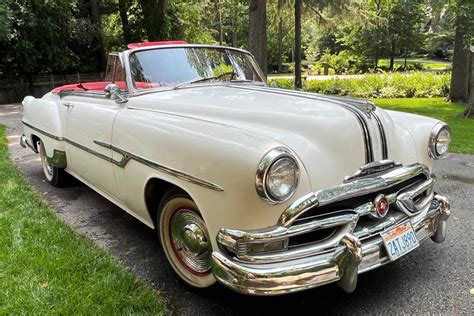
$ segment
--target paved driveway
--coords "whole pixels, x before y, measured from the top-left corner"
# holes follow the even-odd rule
[[[22,132],[21,121],[21,105],[0,105],[0,124],[6,125],[12,158],[26,178],[63,220],[114,255],[128,267],[163,293],[170,308],[177,314],[248,314],[293,313],[297,311],[311,311],[337,314],[424,313],[447,314],[474,314],[474,295],[469,292],[474,286],[474,237],[473,233],[474,177],[474,155],[451,155],[448,159],[437,162],[435,170],[439,177],[438,190],[451,199],[453,212],[450,220],[447,240],[441,244],[427,242],[418,249],[393,263],[371,272],[360,275],[357,290],[351,294],[344,293],[334,284],[304,292],[280,297],[248,297],[233,292],[219,285],[211,289],[200,292],[191,291],[177,280],[168,266],[165,258],[158,246],[158,242],[154,232],[88,188],[79,183],[65,189],[56,189],[47,184],[43,177],[38,156],[18,145],[18,139]]]

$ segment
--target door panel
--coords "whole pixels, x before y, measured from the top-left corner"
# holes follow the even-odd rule
[[[94,141],[99,141],[107,144],[111,144],[112,130],[114,121],[117,114],[123,107],[112,100],[87,97],[82,97],[72,96],[63,98],[63,103],[67,103],[69,106],[66,111],[65,121],[66,150],[68,162],[68,168],[78,174],[93,185],[111,196],[117,197],[117,189],[113,172],[112,155],[111,150],[95,143]]]

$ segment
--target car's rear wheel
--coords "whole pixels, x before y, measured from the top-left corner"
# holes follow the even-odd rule
[[[58,168],[51,165],[48,161],[44,146],[41,142],[38,142],[37,145],[41,160],[43,172],[46,178],[50,184],[56,187],[62,187],[66,185],[70,176],[62,168]]]
[[[158,221],[158,226],[160,242],[170,264],[174,270],[183,281],[192,287],[203,288],[208,287],[215,283],[215,279],[211,272],[211,262],[212,248],[211,244],[205,223],[195,203],[188,195],[174,191],[171,191],[166,194],[159,208]]]

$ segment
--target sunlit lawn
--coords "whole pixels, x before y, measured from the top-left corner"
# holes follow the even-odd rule
[[[442,69],[451,68],[451,62],[442,60],[417,58],[408,58],[407,61],[407,65],[412,65],[416,63],[422,65],[424,70],[425,69]],[[394,67],[403,66],[405,62],[403,58],[395,58],[394,63]],[[383,59],[379,61],[379,66],[388,66],[389,64],[389,59]]]
[[[401,98],[397,99],[372,99],[379,106],[386,109],[401,111],[427,116],[442,120],[449,124],[452,130],[453,137],[452,144],[450,148],[450,152],[463,153],[467,153],[474,154],[474,119],[464,119],[459,115],[465,110],[465,105],[458,103],[451,103],[447,102],[442,98]]]
[[[78,234],[56,217],[22,176],[10,159],[7,149],[4,128],[0,125],[0,315],[47,315],[52,314],[75,315],[117,315],[140,314],[161,314],[164,310],[164,304],[159,294],[118,263],[116,259],[96,246],[87,238]]]

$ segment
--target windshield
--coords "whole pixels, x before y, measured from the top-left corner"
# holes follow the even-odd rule
[[[263,76],[250,55],[246,53],[224,48],[192,47],[188,48],[180,48],[164,48],[138,51],[131,54],[130,59],[130,67],[132,80],[133,84],[136,89],[143,89],[154,88],[164,86],[175,86],[185,83],[194,81],[199,82],[205,82],[199,79],[209,78],[212,81],[228,81],[230,82],[241,81],[263,82]]]

